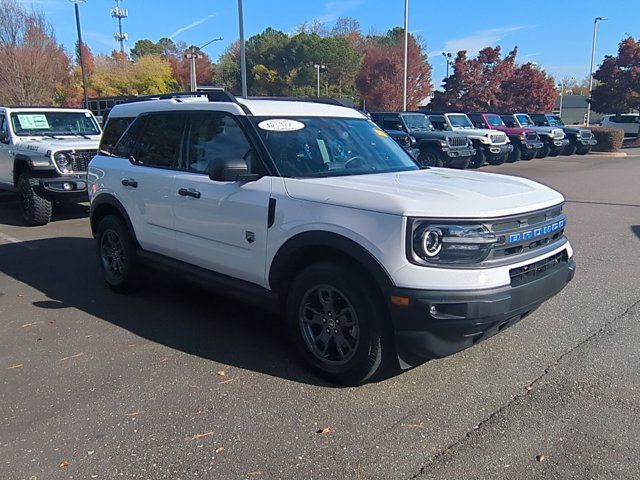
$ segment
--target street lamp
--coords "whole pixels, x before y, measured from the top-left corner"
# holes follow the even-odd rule
[[[565,84],[563,80],[562,82],[557,85],[560,89],[560,94],[559,113],[559,117],[562,118],[563,101]]]
[[[203,57],[199,52],[205,47],[214,42],[224,40],[220,37],[211,40],[199,47],[191,46],[185,53],[184,57],[190,60],[190,91],[194,92],[197,91],[197,84],[196,63],[196,59]]]
[[[321,64],[314,64],[314,66],[317,72],[317,97],[320,97],[320,70],[326,68],[326,66]]]
[[[446,61],[446,78],[449,78],[449,68],[452,64],[452,53],[450,52],[444,52],[443,50],[442,55],[445,57]]]
[[[84,3],[85,0],[70,0],[74,5],[75,14],[77,31],[78,43],[78,56],[80,64],[82,79],[83,87],[84,107],[88,109],[89,108],[86,78],[83,55],[83,45],[78,4],[80,3]]]
[[[604,17],[598,16],[600,17],[595,17],[594,22],[592,49],[591,62],[589,80],[589,95],[587,108],[586,123],[587,128],[590,124],[591,102],[592,89],[593,85],[593,74],[595,59],[595,53],[597,37],[598,22],[601,21],[608,20]]]
[[[247,83],[246,60],[246,52],[244,36],[243,4],[243,0],[238,0],[239,29],[240,42],[241,84],[242,92],[242,96],[246,98],[247,96]]]
[[[403,81],[403,111],[407,111],[407,101],[408,79],[408,34],[409,12],[409,0],[405,0],[404,13],[404,58]]]

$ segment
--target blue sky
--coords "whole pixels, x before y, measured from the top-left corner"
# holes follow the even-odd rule
[[[441,52],[465,49],[472,53],[487,45],[502,45],[505,52],[517,44],[521,61],[533,61],[559,79],[569,75],[581,79],[588,75],[593,23],[594,16],[606,16],[608,20],[600,24],[596,63],[600,63],[605,54],[615,54],[618,42],[627,34],[640,38],[640,0],[588,0],[480,1],[460,0],[454,3],[431,0],[410,0],[410,31],[422,36],[433,67],[434,84],[438,86],[445,74],[446,64]],[[224,40],[210,45],[204,50],[215,60],[238,35],[237,0],[123,0],[123,6],[128,8],[130,17],[124,21],[124,31],[130,35],[129,48],[137,39],[146,38],[153,40],[166,36],[192,44],[202,44],[221,35]],[[338,16],[350,16],[358,19],[365,33],[371,30],[383,32],[396,25],[402,25],[404,0],[244,0],[245,20],[245,34],[247,38],[269,26],[291,33],[302,21],[317,19],[332,24]],[[107,53],[118,46],[112,38],[117,25],[108,13],[114,2],[110,0],[88,0],[80,6],[85,41],[94,52]],[[76,37],[73,8],[69,0],[21,0],[23,4],[42,10],[54,26],[58,40],[71,50]]]

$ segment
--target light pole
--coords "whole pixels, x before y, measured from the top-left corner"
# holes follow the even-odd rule
[[[590,124],[591,102],[592,89],[593,85],[593,74],[595,59],[595,53],[597,37],[598,23],[607,19],[604,17],[595,17],[594,23],[591,60],[589,80],[589,95],[587,108],[586,123],[587,128]]]
[[[81,33],[81,29],[78,3],[84,3],[85,0],[70,0],[74,5],[75,14],[77,31],[78,43],[78,55],[81,71],[83,87],[84,107],[88,109],[88,98],[86,78],[83,55],[83,42]]]
[[[320,97],[320,70],[326,68],[325,65],[319,64],[314,64],[314,66],[317,72],[317,97]]]
[[[199,52],[205,47],[214,42],[224,40],[220,37],[211,40],[199,47],[191,46],[185,53],[184,57],[190,60],[190,91],[194,92],[197,91],[197,83],[196,60],[202,56]]]
[[[246,61],[246,52],[244,36],[243,4],[243,0],[238,0],[239,27],[240,45],[241,80],[242,96],[246,98],[247,96],[247,84]]]
[[[403,81],[403,111],[407,111],[407,101],[408,79],[408,34],[409,12],[409,0],[405,0],[404,13],[404,58]]]
[[[563,100],[564,96],[564,92],[565,84],[563,80],[558,86],[560,89],[560,97],[559,110],[559,114],[560,118],[562,118]]]
[[[449,67],[451,66],[452,62],[452,54],[449,52],[444,52],[443,50],[442,55],[445,57],[446,61],[446,78],[449,78]]]

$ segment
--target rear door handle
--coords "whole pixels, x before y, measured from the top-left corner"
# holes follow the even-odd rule
[[[121,184],[124,186],[129,187],[136,188],[138,187],[138,183],[136,180],[132,179],[122,179]]]
[[[198,191],[192,188],[187,189],[185,188],[181,188],[177,191],[179,195],[187,197],[187,196],[195,198],[200,198],[202,194]]]

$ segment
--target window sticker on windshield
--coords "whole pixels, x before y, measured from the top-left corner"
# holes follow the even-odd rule
[[[17,114],[17,118],[21,128],[24,129],[51,129],[45,114]]]
[[[301,130],[305,128],[305,124],[299,121],[290,119],[268,119],[270,120],[265,120],[258,123],[258,127],[263,130],[267,131],[280,132],[287,132]]]
[[[380,136],[385,137],[389,136],[388,135],[384,130],[378,128],[374,128],[374,133],[375,133]]]

